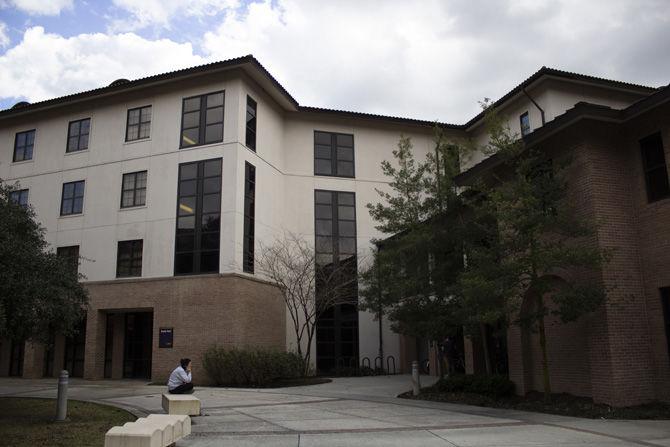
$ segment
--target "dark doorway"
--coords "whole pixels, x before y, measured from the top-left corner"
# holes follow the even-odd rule
[[[151,375],[152,343],[153,323],[153,312],[125,313],[124,363],[123,372],[123,378],[136,378],[149,379]]]
[[[9,375],[12,376],[21,377],[23,373],[24,355],[25,341],[12,341],[11,346]]]
[[[84,319],[77,327],[74,335],[66,338],[65,346],[64,365],[64,369],[68,371],[70,377],[83,377],[84,369],[85,349],[86,327],[86,320]]]
[[[48,342],[45,346],[44,351],[43,374],[43,377],[53,377],[54,368],[55,350],[55,332],[51,331]]]
[[[111,378],[112,376],[113,345],[114,319],[114,314],[106,314],[106,326],[105,349],[104,378]]]
[[[351,374],[358,365],[358,311],[356,306],[351,304],[342,304],[333,307],[322,315],[317,322],[317,345],[316,349],[317,363],[317,369],[320,374]]]

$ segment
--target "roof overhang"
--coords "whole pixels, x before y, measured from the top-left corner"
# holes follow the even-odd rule
[[[563,114],[522,138],[526,148],[531,148],[578,122],[585,120],[593,120],[602,122],[623,123],[632,119],[654,108],[670,101],[670,86],[656,90],[657,92],[631,105],[625,109],[613,109],[609,107],[585,102],[580,102]],[[455,183],[459,186],[465,186],[470,185],[477,181],[481,176],[504,163],[504,158],[498,154],[494,154],[455,177]]]

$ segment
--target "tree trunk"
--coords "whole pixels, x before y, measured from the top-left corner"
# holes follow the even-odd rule
[[[549,372],[547,351],[546,342],[546,338],[544,316],[545,315],[541,314],[538,321],[539,331],[539,338],[542,355],[543,382],[544,394],[544,399],[547,403],[551,401],[551,388]],[[541,296],[539,299],[542,300]]]
[[[439,380],[441,381],[443,380],[445,375],[444,369],[444,355],[439,343],[436,343],[435,345],[437,349],[437,361],[439,368]]]
[[[382,374],[384,370],[384,363],[383,365],[384,360],[383,337],[383,323],[382,319],[383,315],[382,308],[380,305],[378,313],[379,336],[379,344],[378,353],[381,360],[382,366],[381,364]]]
[[[482,345],[484,353],[485,365],[486,374],[491,376],[492,372],[491,358],[490,354],[487,335],[486,326],[484,323],[480,323],[480,334],[482,341]]]

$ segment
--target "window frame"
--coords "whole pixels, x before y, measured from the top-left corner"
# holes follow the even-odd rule
[[[255,210],[256,182],[257,178],[256,173],[256,167],[247,161],[245,161],[245,172],[243,222],[243,272],[247,273],[254,274],[254,268],[255,254],[254,250],[255,236]],[[248,188],[248,183],[253,183],[253,188]],[[250,179],[251,174],[253,174],[253,180]],[[249,208],[249,214],[246,212]]]
[[[650,134],[638,140],[638,144],[640,148],[640,154],[642,161],[642,165],[647,196],[647,202],[650,203],[656,202],[670,197],[670,180],[668,177],[668,170],[664,144],[661,132],[659,131]],[[650,141],[657,137],[660,144],[661,154],[664,162],[654,166],[647,166],[647,156],[644,145],[645,142]],[[666,189],[664,193],[660,194],[652,191],[649,173],[662,170],[664,174]]]
[[[143,239],[135,239],[129,240],[117,241],[117,251],[116,274],[116,278],[126,278],[141,277],[143,268]],[[128,247],[129,251],[129,264],[127,268],[127,273],[122,273],[120,263],[121,259],[122,247]],[[134,263],[139,260],[139,267],[137,267]],[[135,269],[138,268],[140,273],[135,274]],[[139,244],[139,257],[136,256],[138,252],[137,247]]]
[[[34,128],[24,131],[16,132],[15,136],[12,160],[13,163],[19,163],[23,162],[32,161],[33,159],[36,134],[36,129]],[[30,158],[25,158],[25,149],[30,145],[26,144],[23,145],[23,158],[19,160],[16,156],[17,154],[17,147],[18,139],[19,135],[26,134],[26,140],[27,142],[27,137],[31,132],[33,136],[33,141],[31,147]]]
[[[221,222],[222,208],[221,201],[223,197],[223,157],[219,157],[180,163],[178,166],[177,181],[178,185],[176,202],[175,221],[175,233],[173,257],[173,272],[174,276],[188,276],[206,274],[215,274],[220,272],[221,268],[220,260],[221,246]],[[192,215],[194,219],[193,238],[193,250],[178,250],[178,246],[180,237],[179,226],[179,221],[180,217],[191,217],[180,215],[180,200],[182,199],[181,190],[182,186],[181,183],[187,181],[195,181],[196,183],[194,196],[195,200],[195,208]],[[202,249],[202,245],[203,226],[202,222],[204,214],[218,214],[219,223],[217,232],[211,230],[203,232],[206,234],[218,233],[218,247],[216,250],[212,249]],[[205,196],[218,193],[204,193],[204,180],[219,177],[218,191],[219,199],[219,208],[218,212],[203,212],[203,204]],[[203,252],[212,252],[216,251],[219,257],[218,266],[216,271],[202,271],[202,261],[201,256]],[[190,253],[193,255],[192,265],[193,269],[189,272],[177,272],[177,261],[178,255]],[[204,170],[206,162],[219,161],[221,165],[221,170],[218,176],[205,176]],[[181,175],[181,168],[186,165],[196,165],[196,176],[193,178],[182,180]]]
[[[224,138],[225,104],[226,98],[225,89],[182,98],[181,118],[180,123],[179,150],[188,149],[201,146],[213,144],[219,144],[223,142]],[[191,145],[184,145],[183,137],[184,127],[184,114],[185,116],[184,106],[186,101],[195,98],[200,98],[199,119],[198,128],[198,143]],[[218,108],[216,107],[222,107],[222,118],[220,123],[222,128],[221,139],[217,141],[207,142],[205,140],[207,124],[206,121],[206,113],[208,109]],[[207,97],[219,93],[223,95],[223,100],[221,106],[207,107]],[[187,129],[194,129],[197,127],[190,127]]]
[[[338,132],[323,131],[315,129],[313,133],[313,149],[314,171],[315,176],[347,178],[353,179],[356,177],[355,148],[355,141],[354,134],[350,134]],[[317,160],[328,160],[324,158],[317,157],[317,133],[329,134],[331,138],[330,149],[330,158],[329,158],[331,165],[331,174],[321,173],[317,172]],[[337,148],[342,147],[347,148],[347,146],[338,146],[337,141],[337,137],[341,135],[351,137],[352,141],[352,160],[341,160],[337,158]],[[338,173],[338,161],[351,162],[352,166],[352,175],[347,175]]]
[[[10,192],[9,197],[12,202],[26,208],[29,206],[29,188],[25,188],[21,189],[17,189]],[[21,197],[22,199],[24,192],[25,194],[25,204],[21,204]],[[18,194],[18,200],[14,200],[13,197],[14,194]]]
[[[125,209],[146,206],[146,194],[148,187],[148,170],[144,170],[140,171],[136,171],[122,174],[120,205],[120,209]],[[127,191],[133,191],[133,204],[124,206],[124,193]],[[137,175],[143,173],[145,174],[145,185],[142,189],[137,187]],[[130,175],[134,175],[133,185],[133,189],[125,189],[125,178]],[[140,204],[137,203],[137,194],[139,190],[144,190],[144,202]]]
[[[257,122],[258,118],[257,101],[253,99],[249,94],[247,97],[245,112],[245,144],[248,148],[254,152],[256,152],[257,148]],[[249,124],[249,120],[246,119],[250,105],[250,102],[253,106],[253,129],[250,128]],[[253,145],[248,144],[250,143],[249,134],[251,132],[253,132]]]
[[[84,151],[89,150],[90,145],[91,125],[92,121],[90,117],[82,118],[83,119],[73,120],[68,122],[68,130],[66,144],[66,154],[75,153]],[[69,142],[72,137],[71,132],[71,127],[73,123],[79,123],[79,132],[77,135],[77,149],[73,150],[70,150]],[[85,121],[89,121],[88,133],[84,134],[81,133],[81,123]],[[81,143],[81,139],[82,135],[87,135],[87,144],[85,148],[80,147]]]
[[[84,209],[85,191],[85,180],[76,180],[78,181],[65,182],[62,184],[62,188],[60,210],[60,216],[63,217],[69,216],[82,215]],[[67,213],[63,213],[63,206],[65,198],[65,186],[70,184],[74,185],[72,198],[68,199],[72,201],[71,211]],[[82,199],[82,204],[80,212],[74,212],[74,202],[77,197]],[[76,184],[81,182],[84,186],[83,194],[79,197],[76,194]]]
[[[521,134],[522,138],[526,136],[532,132],[529,113],[530,112],[526,111],[520,115],[519,118]],[[527,126],[524,126],[524,117],[527,121]]]
[[[319,189],[314,189],[314,229],[315,255],[318,258],[318,254],[323,253],[318,248],[317,237],[328,237],[317,233],[317,220],[326,220],[326,218],[318,218],[316,209],[318,205],[325,205],[317,202],[317,193],[327,193],[331,195],[331,215],[330,219],[331,225],[331,234],[330,234],[333,263],[340,263],[340,257],[339,238],[348,238],[353,239],[354,245],[353,255],[358,261],[358,246],[357,242],[358,236],[357,213],[356,206],[356,191],[346,191]],[[354,232],[354,236],[342,236],[340,233],[340,221],[353,222]],[[353,218],[340,218],[340,214],[339,210],[340,206],[350,207],[353,208]],[[339,198],[339,194],[350,194],[353,198],[353,205],[340,205]],[[320,264],[317,258],[316,265]]]
[[[131,108],[127,110],[127,114],[125,134],[125,142],[134,142],[136,141],[147,140],[151,138],[151,127],[153,116],[152,104],[148,105],[140,106]],[[137,136],[133,138],[129,139],[128,136],[128,132],[130,124],[129,120],[130,118],[130,113],[136,110],[139,110],[139,120],[137,124]],[[151,109],[151,115],[149,121],[142,121],[142,109]],[[144,124],[148,124],[149,130],[149,134],[145,137],[140,137],[142,126]]]

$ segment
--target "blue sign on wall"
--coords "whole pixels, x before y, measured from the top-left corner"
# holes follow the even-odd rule
[[[159,328],[159,348],[173,348],[173,328]]]

